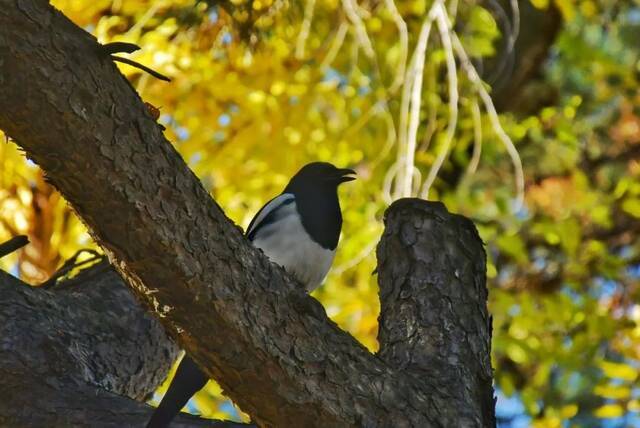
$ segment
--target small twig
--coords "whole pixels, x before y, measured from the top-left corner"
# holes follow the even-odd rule
[[[357,42],[363,49],[366,56],[371,59],[375,57],[375,53],[370,39],[368,35],[363,21],[356,9],[357,5],[353,4],[353,0],[342,0],[343,9],[354,27]]]
[[[425,55],[432,23],[436,16],[436,4],[432,8],[423,23],[417,44],[405,82],[405,89],[409,83],[409,91],[407,99],[407,126],[405,146],[405,153],[401,160],[403,164],[399,171],[402,172],[401,178],[398,183],[401,197],[411,197],[413,182],[415,164],[414,160],[415,156],[417,133],[420,120],[420,112]]]
[[[39,287],[46,289],[53,287],[56,283],[58,279],[64,276],[74,269],[79,267],[84,266],[93,262],[104,259],[104,256],[99,254],[95,250],[87,249],[82,249],[78,251],[62,265],[62,267],[55,272],[47,281],[41,283]],[[90,253],[94,256],[84,261],[77,262],[78,256],[84,252]]]
[[[129,65],[144,71],[156,78],[170,83],[171,79],[170,78],[135,61],[117,56],[111,54],[110,57],[113,61],[121,62]]]
[[[320,65],[320,69],[323,70],[327,67],[329,67],[335,59],[339,51],[342,46],[349,27],[346,22],[341,22],[337,30],[334,38],[325,57]]]
[[[428,176],[423,185],[422,197],[428,200],[429,192],[444,162],[448,155],[454,138],[458,120],[458,84],[456,64],[452,46],[450,33],[451,25],[447,16],[447,11],[442,2],[436,3],[436,22],[445,54],[447,73],[449,105],[449,119],[444,142],[436,159],[430,169]]]
[[[384,146],[378,153],[378,154],[371,163],[371,168],[372,170],[378,167],[379,164],[387,157],[396,141],[397,136],[395,126],[392,115],[386,102],[378,101],[381,106],[381,113],[383,116],[387,129],[386,137]]]
[[[466,171],[467,176],[475,173],[479,164],[482,148],[482,129],[481,114],[479,106],[477,100],[474,99],[471,104],[471,109],[473,124],[474,136],[474,140],[473,153],[470,161]]]
[[[502,127],[496,110],[490,95],[485,88],[476,69],[472,64],[459,38],[455,33],[452,33],[453,48],[457,53],[463,67],[467,74],[468,78],[478,93],[488,114],[490,122],[495,133],[504,146],[511,159],[515,172],[516,192],[515,211],[521,209],[524,203],[525,183],[522,162],[519,154],[513,143]]]
[[[141,48],[137,45],[132,43],[122,42],[111,42],[113,43],[102,44],[99,48],[100,52],[105,55],[111,55],[117,53],[133,53]]]
[[[21,248],[29,243],[28,237],[24,235],[18,235],[1,244],[0,245],[0,258],[1,258]]]
[[[407,64],[408,50],[409,43],[407,25],[402,16],[397,9],[394,0],[385,0],[385,4],[394,21],[398,30],[400,47],[400,58],[395,78],[388,91],[394,93],[404,82],[404,77]]]
[[[309,35],[314,12],[315,4],[315,0],[307,0],[305,7],[304,13],[304,17],[299,34],[296,42],[295,55],[296,59],[303,59],[305,55],[305,45]]]

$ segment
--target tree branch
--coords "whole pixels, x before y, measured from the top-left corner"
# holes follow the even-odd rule
[[[23,247],[29,243],[28,237],[24,235],[19,235],[14,237],[3,243],[0,243],[0,258],[1,258]]]
[[[49,427],[76,426],[143,426],[154,408],[135,400],[142,400],[156,389],[165,376],[179,350],[167,337],[160,323],[142,309],[135,300],[121,279],[105,262],[83,271],[73,279],[61,282],[52,291],[32,287],[1,271],[0,276],[0,426],[45,426]],[[188,427],[203,426],[237,427],[243,425],[229,422],[205,420],[181,414],[174,426]]]
[[[408,370],[416,377],[429,378],[432,385],[446,394],[433,393],[442,420],[452,421],[450,426],[495,426],[490,352],[491,342],[491,318],[484,303],[487,298],[485,252],[475,226],[465,217],[449,214],[443,204],[426,202],[418,199],[404,199],[393,204],[385,214],[385,232],[378,247],[379,273],[381,309],[379,337],[381,358],[396,368]]]

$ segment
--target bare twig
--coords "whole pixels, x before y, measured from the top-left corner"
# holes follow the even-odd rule
[[[156,78],[170,83],[171,79],[164,75],[141,64],[135,61],[126,58],[118,57],[120,56],[111,55],[110,58],[115,61],[127,64],[134,67],[144,71]]]
[[[305,5],[304,16],[300,31],[296,42],[295,55],[296,59],[303,59],[305,55],[305,49],[306,41],[308,38],[313,17],[315,5],[315,0],[307,0]]]
[[[99,261],[105,260],[105,256],[98,253],[94,250],[88,249],[80,249],[59,268],[47,281],[44,282],[39,286],[45,289],[50,288],[55,285],[58,279],[64,276],[74,269]],[[82,261],[78,262],[78,258],[83,253],[89,253],[92,257]]]
[[[28,237],[24,235],[18,235],[1,244],[0,245],[0,258],[1,258],[23,247],[29,243]]]
[[[336,34],[326,55],[323,61],[320,66],[320,70],[324,69],[332,64],[344,42],[344,40],[348,30],[348,24],[345,22],[341,22],[336,32]]]
[[[419,37],[405,81],[405,86],[401,108],[401,135],[405,135],[407,140],[401,141],[400,150],[404,151],[400,161],[402,165],[399,170],[400,176],[396,185],[398,192],[398,197],[407,197],[411,196],[416,144],[417,130],[419,123],[425,55],[432,23],[435,17],[435,5],[424,20]],[[406,135],[403,130],[403,121],[405,124],[408,118]]]
[[[101,53],[105,55],[109,55],[117,53],[131,53],[136,51],[141,48],[137,45],[132,43],[122,42],[111,42],[113,43],[108,43],[100,45],[99,49],[100,49]]]
[[[404,81],[404,76],[406,68],[406,64],[408,55],[408,43],[409,45],[407,27],[406,23],[397,9],[394,0],[385,0],[385,4],[395,23],[398,29],[400,48],[400,58],[395,78],[389,89],[389,91],[393,93],[401,86]]]
[[[505,147],[512,161],[514,167],[516,178],[516,205],[515,209],[518,210],[522,207],[524,200],[524,174],[521,160],[517,150],[511,140],[502,127],[499,120],[498,115],[491,98],[479,76],[475,68],[471,62],[458,37],[455,33],[452,33],[453,46],[469,79],[482,99],[485,108],[489,116],[494,131]]]
[[[467,168],[466,173],[468,175],[473,174],[476,172],[480,159],[482,147],[482,131],[481,114],[479,106],[477,100],[474,99],[471,103],[471,111],[473,123],[474,137],[474,142],[473,153],[470,161]]]
[[[364,51],[366,56],[372,59],[375,55],[371,41],[367,33],[366,28],[360,15],[356,9],[357,5],[354,4],[354,0],[342,0],[343,8],[349,20],[350,20],[354,27],[356,35],[356,39]]]
[[[449,101],[449,120],[447,126],[444,143],[440,150],[436,159],[431,168],[423,186],[421,194],[423,198],[428,199],[430,189],[450,150],[457,126],[458,116],[458,85],[456,64],[451,41],[450,32],[451,26],[449,22],[446,9],[441,1],[437,1],[434,5],[435,17],[441,40],[444,49],[447,69],[447,74]]]

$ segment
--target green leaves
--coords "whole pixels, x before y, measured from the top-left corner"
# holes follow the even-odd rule
[[[500,36],[499,28],[494,18],[489,11],[479,6],[473,6],[470,10],[465,22],[466,22],[467,32],[462,39],[463,44],[467,50],[477,57],[485,57],[494,55],[496,51],[494,44]]]

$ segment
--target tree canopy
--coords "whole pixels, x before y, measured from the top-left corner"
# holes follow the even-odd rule
[[[577,0],[488,2],[309,0],[295,4],[283,1],[104,1],[58,0],[53,3],[102,42],[127,41],[143,47],[129,57],[172,78],[170,83],[159,81],[138,69],[123,65],[122,70],[143,99],[158,108],[169,139],[231,218],[244,227],[263,202],[279,192],[295,169],[308,160],[329,160],[341,166],[355,166],[361,180],[341,191],[345,224],[336,262],[324,286],[315,293],[335,321],[373,351],[377,348],[378,291],[371,274],[375,266],[375,247],[382,230],[381,214],[392,200],[410,195],[442,200],[450,210],[474,219],[487,248],[490,306],[494,319],[494,363],[500,425],[555,427],[567,421],[578,426],[621,426],[638,423],[640,392],[636,386],[640,349],[638,291],[640,272],[640,118],[637,113],[639,68],[637,33],[640,23],[640,7],[632,2]],[[1,144],[0,240],[25,232],[33,243],[12,257],[2,258],[2,266],[37,285],[79,248],[93,246],[87,232],[35,166],[24,159],[13,144]],[[195,398],[191,409],[212,417],[242,418],[213,383]]]

